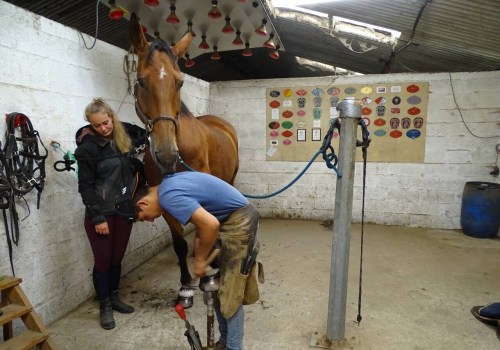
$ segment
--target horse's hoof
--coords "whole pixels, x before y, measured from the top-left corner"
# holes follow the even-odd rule
[[[190,308],[193,306],[194,292],[191,288],[183,287],[181,287],[179,291],[178,296],[177,304],[181,304],[185,310],[186,309]]]

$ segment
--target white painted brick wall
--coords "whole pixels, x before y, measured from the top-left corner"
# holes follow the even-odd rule
[[[288,162],[266,161],[266,98],[265,94],[266,88],[323,85],[329,85],[334,79],[337,84],[374,84],[384,82],[429,82],[429,102],[425,160],[423,164],[369,162],[367,166],[367,177],[365,221],[382,224],[426,227],[448,229],[460,229],[460,213],[463,188],[467,181],[499,182],[499,178],[492,177],[489,173],[495,161],[495,145],[500,142],[500,101],[497,94],[500,89],[500,71],[475,73],[403,74],[360,76],[355,77],[255,80],[212,83],[210,91],[210,112],[230,120],[236,127],[239,137],[241,165],[235,184],[244,193],[256,195],[274,192],[290,182],[305,166],[308,162]],[[289,189],[273,198],[252,200],[258,207],[262,217],[271,217],[326,220],[333,218],[336,179],[334,173],[322,162],[316,162],[300,180]],[[361,222],[362,176],[362,162],[356,162],[353,208],[353,222]],[[475,134],[492,138],[476,138],[469,133],[463,123],[455,102],[455,98],[469,128]],[[451,87],[450,76],[453,82],[454,98]]]
[[[4,2],[0,0],[0,53],[2,60],[0,67],[0,113],[21,112],[29,116],[48,150],[48,158],[46,162],[47,182],[42,195],[40,210],[36,210],[36,189],[25,196],[31,212],[29,216],[23,201],[19,199],[17,207],[21,218],[20,227],[21,236],[19,246],[13,249],[15,274],[23,279],[22,287],[33,305],[44,321],[48,323],[64,315],[94,294],[91,278],[93,258],[83,224],[84,207],[77,189],[77,181],[73,174],[56,172],[53,168],[54,162],[62,159],[63,154],[52,149],[49,145],[52,140],[59,142],[63,150],[74,150],[76,146],[74,140],[75,131],[86,123],[83,118],[84,107],[96,96],[104,97],[118,111],[120,119],[140,125],[133,104],[133,98],[127,95],[127,80],[122,68],[125,51],[100,41],[90,51],[85,48],[77,31]],[[171,240],[167,225],[162,219],[153,223],[135,223],[130,242],[124,259],[123,272],[130,271],[164,249]],[[209,84],[186,75],[183,91],[184,100],[196,115],[208,112]],[[11,275],[4,227],[0,224],[0,274]],[[93,43],[94,38],[84,35],[88,47]],[[5,125],[0,122],[0,135],[4,135]]]

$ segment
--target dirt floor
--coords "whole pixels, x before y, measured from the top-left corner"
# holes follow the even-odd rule
[[[435,230],[373,225],[365,225],[361,323],[357,325],[359,273],[360,225],[353,225],[350,248],[350,262],[345,327],[345,342],[333,345],[334,349],[393,350],[463,349],[484,350],[500,349],[500,342],[495,333],[495,328],[477,321],[470,312],[472,306],[500,300],[500,239],[479,239],[466,236],[461,231]],[[255,304],[245,307],[245,350],[312,349],[316,339],[326,334],[333,227],[317,221],[261,220],[260,231],[261,250],[260,259],[265,265],[266,283],[261,285],[261,300]],[[109,331],[100,328],[98,322],[98,303],[90,299],[71,313],[48,327],[52,337],[61,349],[75,350],[84,349],[126,350],[191,349],[184,335],[184,323],[173,310],[179,286],[179,273],[172,247],[122,278],[122,298],[136,307],[136,312],[128,315],[115,314],[116,328]],[[197,290],[193,308],[187,310],[188,319],[200,333],[203,343],[206,338],[206,308],[202,300],[202,292]],[[192,233],[186,238],[192,244]]]

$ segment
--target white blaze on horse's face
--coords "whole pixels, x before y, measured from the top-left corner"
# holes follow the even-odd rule
[[[160,80],[164,79],[163,78],[167,73],[166,74],[165,70],[163,65],[160,70],[159,75]]]
[[[143,119],[149,119],[149,121],[143,120],[149,130],[149,136],[151,140],[150,150],[155,163],[166,172],[174,171],[178,158],[178,148],[176,140],[179,129],[179,115],[182,107],[180,93],[180,89],[182,85],[182,75],[177,64],[177,58],[182,57],[187,50],[193,37],[190,32],[186,33],[181,40],[172,46],[160,39],[148,43],[136,16],[132,13],[130,23],[130,38],[138,56],[137,75],[140,77],[136,104],[139,108]]]

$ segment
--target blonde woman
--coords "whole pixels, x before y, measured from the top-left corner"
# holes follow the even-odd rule
[[[121,263],[128,244],[132,226],[132,222],[119,216],[115,209],[115,201],[122,188],[131,183],[135,172],[130,157],[123,155],[132,149],[132,142],[123,123],[119,121],[113,109],[102,99],[96,98],[85,108],[85,118],[90,124],[79,129],[76,135],[77,148],[74,155],[78,161],[78,189],[86,209],[84,223],[85,228],[94,257],[93,281],[97,297],[100,303],[100,326],[105,329],[111,329],[115,327],[115,321],[113,317],[113,310],[122,313],[132,313],[135,308],[122,302],[118,296],[118,290],[121,273]]]

